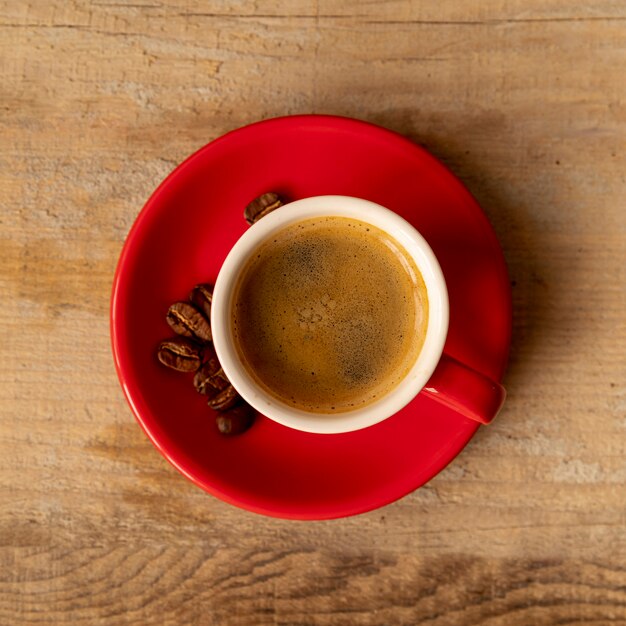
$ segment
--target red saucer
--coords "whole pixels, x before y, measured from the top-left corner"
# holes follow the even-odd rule
[[[153,443],[176,468],[209,493],[245,509],[273,516],[300,519],[335,518],[365,512],[398,499],[431,479],[463,449],[479,425],[420,395],[397,415],[375,426],[360,431],[337,435],[319,435],[297,432],[260,416],[249,432],[229,439],[219,436],[205,400],[194,392],[189,376],[168,371],[155,359],[155,347],[172,333],[163,319],[170,302],[186,298],[191,287],[198,282],[214,281],[228,251],[247,227],[242,215],[245,204],[265,191],[274,191],[291,200],[317,195],[349,195],[368,199],[392,209],[413,224],[427,239],[440,261],[448,285],[450,301],[450,327],[445,352],[499,382],[504,372],[510,343],[511,317],[510,287],[502,253],[491,226],[470,193],[439,161],[404,137],[374,125],[350,119],[327,116],[294,116],[265,121],[231,132],[202,148],[176,169],[153,194],[138,217],[126,241],[115,276],[111,309],[112,344],[118,375],[133,412]]]

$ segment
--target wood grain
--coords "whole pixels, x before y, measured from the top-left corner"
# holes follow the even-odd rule
[[[0,626],[52,624],[294,626],[626,624],[626,201],[626,10],[623,3],[606,0],[589,3],[553,0],[415,3],[411,2],[120,0],[52,2],[0,1],[0,324]],[[161,458],[133,421],[119,388],[110,356],[107,313],[113,271],[125,236],[141,205],[161,179],[186,155],[228,130],[264,117],[307,112],[342,114],[370,120],[403,133],[430,149],[461,177],[485,209],[504,247],[513,285],[515,314],[508,403],[495,424],[481,430],[459,458],[427,486],[383,510],[335,522],[297,523],[262,518],[227,506],[193,487]]]

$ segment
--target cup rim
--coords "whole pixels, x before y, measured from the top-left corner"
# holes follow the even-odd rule
[[[448,330],[449,316],[448,294],[443,273],[435,255],[423,236],[409,223],[393,211],[371,201],[350,196],[329,195],[310,197],[294,201],[275,210],[253,225],[240,237],[228,254],[219,272],[214,288],[211,316],[214,347],[225,374],[242,398],[262,414],[285,426],[311,433],[334,434],[354,431],[374,425],[394,415],[415,398],[428,381],[441,357]],[[275,232],[293,223],[320,216],[348,217],[368,223],[386,232],[402,245],[415,262],[425,282],[429,306],[426,336],[422,348],[414,364],[404,378],[390,391],[380,399],[363,407],[332,415],[309,412],[287,405],[268,393],[259,386],[241,363],[231,336],[231,309],[234,290],[241,271],[252,252]]]

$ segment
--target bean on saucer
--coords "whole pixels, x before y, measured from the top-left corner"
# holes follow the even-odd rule
[[[178,334],[182,336],[194,339],[201,342],[212,342],[212,335],[209,322],[203,313],[191,303],[185,302],[176,302],[170,306],[166,318],[168,325]]]
[[[230,385],[222,390],[213,397],[209,398],[207,403],[210,408],[220,411],[226,411],[235,405],[239,398],[238,394],[232,385]]]
[[[268,192],[256,198],[247,205],[244,211],[244,216],[247,222],[251,225],[258,221],[269,213],[283,205],[283,203],[277,194],[273,192]]]
[[[231,436],[240,434],[247,430],[253,423],[255,415],[254,409],[249,405],[245,403],[241,403],[225,413],[219,413],[216,418],[216,424],[219,431],[222,435]]]
[[[196,391],[201,394],[213,397],[218,393],[230,385],[230,384],[218,360],[214,350],[211,348],[206,348],[204,356],[204,362],[195,374],[193,382]]]
[[[211,317],[211,309],[213,289],[213,285],[206,283],[202,284],[199,284],[194,287],[190,293],[189,299],[199,310],[203,312],[209,322]]]
[[[161,342],[158,348],[157,357],[162,364],[177,371],[184,372],[194,372],[201,366],[203,353],[202,348],[190,341],[181,337],[177,337]]]

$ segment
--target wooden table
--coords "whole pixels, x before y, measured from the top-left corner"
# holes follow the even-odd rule
[[[590,3],[564,0],[403,2],[134,0],[68,1],[12,0],[0,2],[1,90],[0,198],[2,339],[0,343],[0,625],[297,625],[308,626],[626,624],[626,387],[625,336],[626,4],[609,0]],[[268,519],[235,509],[201,492],[166,463],[135,424],[116,379],[109,348],[108,311],[112,275],[124,238],[140,207],[160,180],[188,154],[226,131],[261,118],[304,112],[343,114],[382,124],[424,144],[462,178],[488,213],[505,251],[513,284],[515,319],[506,408],[493,426],[483,428],[458,459],[427,486],[391,506],[356,518],[320,523],[298,523]]]

